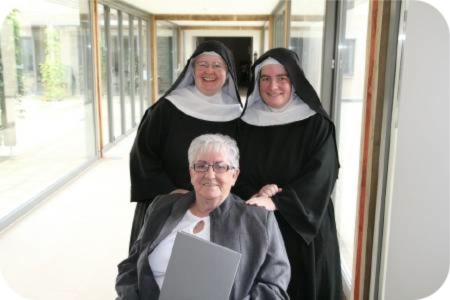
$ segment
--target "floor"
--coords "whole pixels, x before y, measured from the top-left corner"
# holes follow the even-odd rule
[[[69,183],[7,229],[0,233],[0,299],[14,300],[25,299],[36,300],[115,299],[114,283],[117,272],[117,264],[127,256],[128,242],[135,205],[129,202],[128,154],[135,135],[131,134],[107,152],[104,159],[98,161],[91,167]]]

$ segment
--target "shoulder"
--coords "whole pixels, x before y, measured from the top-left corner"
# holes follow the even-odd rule
[[[162,97],[164,98],[161,98],[148,109],[152,112],[163,112],[167,111],[178,110],[173,103],[168,100],[169,99]]]
[[[321,139],[329,136],[333,134],[335,129],[334,130],[334,126],[333,122],[326,117],[319,113],[317,113],[312,116],[300,122],[303,122],[305,126],[306,125],[305,129],[313,134],[313,136],[319,139]]]
[[[254,224],[259,224],[264,226],[268,221],[270,214],[274,214],[272,212],[268,211],[264,208],[252,205],[247,205],[244,200],[237,196],[233,194],[231,199],[234,203],[235,209],[240,211],[242,215],[242,221],[246,222],[247,221]]]
[[[184,195],[180,194],[175,193],[177,194],[166,194],[157,196],[152,202],[149,208],[148,209],[147,213],[158,213],[162,211],[167,209],[171,209],[175,202],[177,202]]]
[[[327,128],[334,126],[333,122],[329,119],[323,115],[319,113],[317,113],[315,114],[309,118],[308,119],[311,123],[316,124],[316,126]]]
[[[162,125],[171,122],[171,118],[176,117],[180,112],[171,102],[164,98],[161,98],[155,103],[146,110],[140,122],[139,129],[144,128],[151,128],[158,124]]]

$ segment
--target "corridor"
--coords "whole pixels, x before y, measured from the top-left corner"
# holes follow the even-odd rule
[[[21,299],[38,300],[84,300],[115,299],[114,284],[118,263],[127,256],[128,242],[135,205],[129,202],[128,154],[135,136],[134,132],[105,153],[105,158],[98,161],[51,196],[0,234],[0,299],[17,300]],[[12,290],[18,295],[11,295]]]

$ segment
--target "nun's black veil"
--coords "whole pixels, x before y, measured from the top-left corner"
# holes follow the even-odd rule
[[[199,44],[195,51],[188,60],[183,70],[180,74],[177,79],[172,85],[164,94],[160,99],[163,99],[179,86],[182,81],[185,77],[187,72],[189,71],[189,67],[193,59],[199,55],[204,52],[215,52],[220,55],[225,62],[228,70],[229,76],[233,81],[237,98],[238,98],[240,104],[242,107],[242,102],[239,95],[238,88],[236,70],[232,53],[222,42],[214,40],[209,40],[211,41],[206,41]],[[157,101],[153,106],[157,104],[160,101]]]
[[[319,98],[315,90],[306,77],[300,65],[299,59],[297,55],[294,51],[284,48],[273,48],[265,53],[256,60],[251,69],[251,73],[252,75],[247,97],[252,93],[256,83],[254,81],[256,76],[255,71],[256,66],[263,62],[265,60],[270,57],[274,58],[284,66],[295,89],[296,94],[312,109],[329,119],[329,116],[323,108]]]

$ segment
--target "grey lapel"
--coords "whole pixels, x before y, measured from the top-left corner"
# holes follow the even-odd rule
[[[169,235],[182,218],[190,206],[195,200],[195,194],[192,192],[183,195],[178,199],[177,199],[172,208],[167,220],[159,220],[165,223],[158,235],[151,244],[149,248],[148,253],[150,253],[163,239]]]
[[[211,220],[211,241],[218,244],[239,252],[241,252],[241,231],[240,229],[242,212],[243,208],[237,205],[237,201],[242,201],[235,198],[231,193],[228,198],[217,208],[210,214]],[[231,227],[230,224],[234,224]]]

